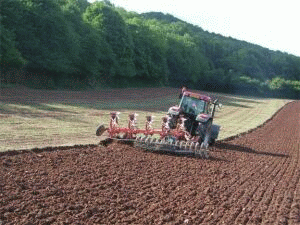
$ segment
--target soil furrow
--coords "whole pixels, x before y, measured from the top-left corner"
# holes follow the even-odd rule
[[[253,200],[249,206],[245,210],[246,214],[245,212],[244,218],[244,222],[246,222],[249,220],[253,222],[254,221],[261,221],[263,217],[262,214],[266,211],[269,206],[271,201],[272,201],[275,187],[276,187],[284,174],[284,173],[288,166],[284,166],[283,169],[279,167],[279,169],[275,171],[272,172],[270,176],[266,178],[264,184],[266,185],[261,185],[258,192],[256,196],[254,196]],[[289,161],[285,159],[285,165],[287,165]]]
[[[281,163],[278,163],[276,168],[275,169],[271,168],[267,171],[265,172],[261,178],[262,179],[256,180],[256,182],[257,188],[253,194],[250,198],[247,204],[243,208],[243,209],[240,214],[236,217],[236,219],[235,223],[240,224],[244,224],[246,223],[254,217],[256,221],[260,221],[261,219],[258,215],[254,213],[255,210],[259,204],[264,198],[264,196],[268,188],[271,186],[273,178],[277,176],[282,177],[283,173],[282,170],[286,170],[289,161],[286,159],[283,160],[277,160]]]
[[[293,168],[289,171],[291,171],[291,174],[286,174],[287,180],[285,183],[286,190],[284,193],[284,197],[281,205],[280,206],[277,216],[276,223],[285,223],[287,224],[290,217],[291,208],[295,197],[294,195],[296,188],[297,184],[299,181],[300,174],[299,171],[300,166],[299,163],[299,151],[295,151],[294,159]]]
[[[226,196],[224,197],[226,198],[222,197],[223,203],[218,207],[214,210],[213,215],[216,215],[218,211],[222,210],[223,214],[223,218],[228,216],[232,216],[232,212],[230,212],[230,208],[227,206],[230,206],[234,204],[234,200],[235,201],[239,199],[243,197],[241,196],[247,195],[244,190],[252,184],[253,180],[255,180],[259,179],[259,178],[263,173],[265,169],[266,165],[262,164],[257,170],[253,171],[252,167],[251,169],[246,168],[245,171],[251,171],[250,176],[247,176],[247,179],[237,182],[232,186],[228,187],[227,192],[221,194],[220,196]],[[272,162],[273,163],[268,166],[269,167],[271,172],[273,169],[278,167],[279,166],[272,161]],[[211,222],[217,222],[222,219],[222,217],[217,218],[216,216]]]
[[[253,197],[258,190],[259,190],[260,186],[264,187],[269,185],[267,178],[272,175],[273,172],[279,173],[282,167],[288,163],[288,160],[278,160],[278,161],[274,163],[272,167],[268,167],[267,171],[266,169],[265,171],[265,166],[255,178],[251,180],[246,184],[240,187],[240,189],[244,190],[244,195],[239,197],[238,197],[236,202],[231,203],[231,205],[238,205],[237,209],[233,212],[229,212],[221,220],[225,222],[225,224],[234,223],[234,221],[239,221],[241,216],[242,218],[244,213],[250,213],[247,209],[247,205],[253,202],[254,198]]]

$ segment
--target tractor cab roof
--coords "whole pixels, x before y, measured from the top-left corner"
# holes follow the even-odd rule
[[[192,92],[188,91],[184,91],[183,96],[191,97],[194,98],[205,101],[206,102],[211,102],[212,100],[212,98],[208,96],[197,93]]]

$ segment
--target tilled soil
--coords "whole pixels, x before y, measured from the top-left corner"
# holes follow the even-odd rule
[[[69,148],[57,148],[32,151],[8,152],[0,154],[0,224],[191,224],[300,224],[300,164],[299,159],[300,137],[300,101],[288,104],[263,126],[251,132],[230,140],[219,142],[211,149],[210,160],[172,155],[150,153],[127,145],[115,143],[107,146],[80,146]]]
[[[11,103],[42,103],[57,102],[66,103],[93,103],[101,100],[102,99],[107,99],[119,101],[131,99],[133,100],[150,99],[160,98],[162,96],[167,96],[177,94],[179,94],[179,89],[171,88],[148,88],[144,89],[140,88],[116,89],[103,90],[95,91],[67,91],[45,90],[41,90],[31,89],[24,87],[17,88],[6,88],[0,92],[0,101]]]

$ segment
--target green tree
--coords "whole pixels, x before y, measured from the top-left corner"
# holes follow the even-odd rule
[[[101,85],[120,86],[141,85],[165,85],[178,86],[185,84],[191,87],[215,91],[240,92],[246,90],[252,94],[266,95],[267,91],[279,97],[299,98],[300,58],[286,53],[272,51],[253,44],[205,31],[199,27],[187,23],[168,14],[154,12],[141,15],[121,8],[117,8],[108,1],[98,1],[92,4],[84,0],[0,0],[1,10],[0,24],[1,34],[1,74],[5,74],[7,79],[11,71],[24,71],[28,81],[37,81],[36,87],[49,87],[76,88],[88,85],[94,87]]]
[[[103,2],[96,2],[88,7],[84,15],[84,19],[100,32],[101,32],[104,38],[110,46],[113,52],[115,65],[114,64],[115,76],[118,77],[131,78],[135,76],[136,74],[135,68],[133,60],[133,42],[131,37],[128,32],[127,27],[123,19],[119,13],[112,7],[108,5]]]
[[[18,49],[17,50],[15,39],[15,35],[12,31],[8,29],[1,23],[2,19],[2,16],[0,16],[0,26],[1,34],[0,39],[1,47],[0,51],[1,67],[2,72],[3,72],[12,68],[19,68],[26,63],[25,62],[25,61]]]
[[[20,19],[19,11],[18,9],[20,8],[18,4],[11,0],[0,0],[1,9],[0,22],[0,75],[1,73],[0,81],[9,82],[17,82],[19,78],[17,72],[26,62],[26,61],[19,50],[17,46],[16,40],[15,25],[16,21]]]

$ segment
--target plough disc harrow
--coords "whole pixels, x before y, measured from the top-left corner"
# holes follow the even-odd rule
[[[188,154],[198,156],[198,157],[209,158],[209,150],[206,148],[201,148],[201,146],[198,142],[186,141],[178,141],[171,139],[173,138],[167,139],[169,138],[163,139],[158,139],[150,137],[143,137],[141,136],[136,138],[134,142],[134,146],[139,147],[146,150],[156,152],[168,152],[180,154]]]

